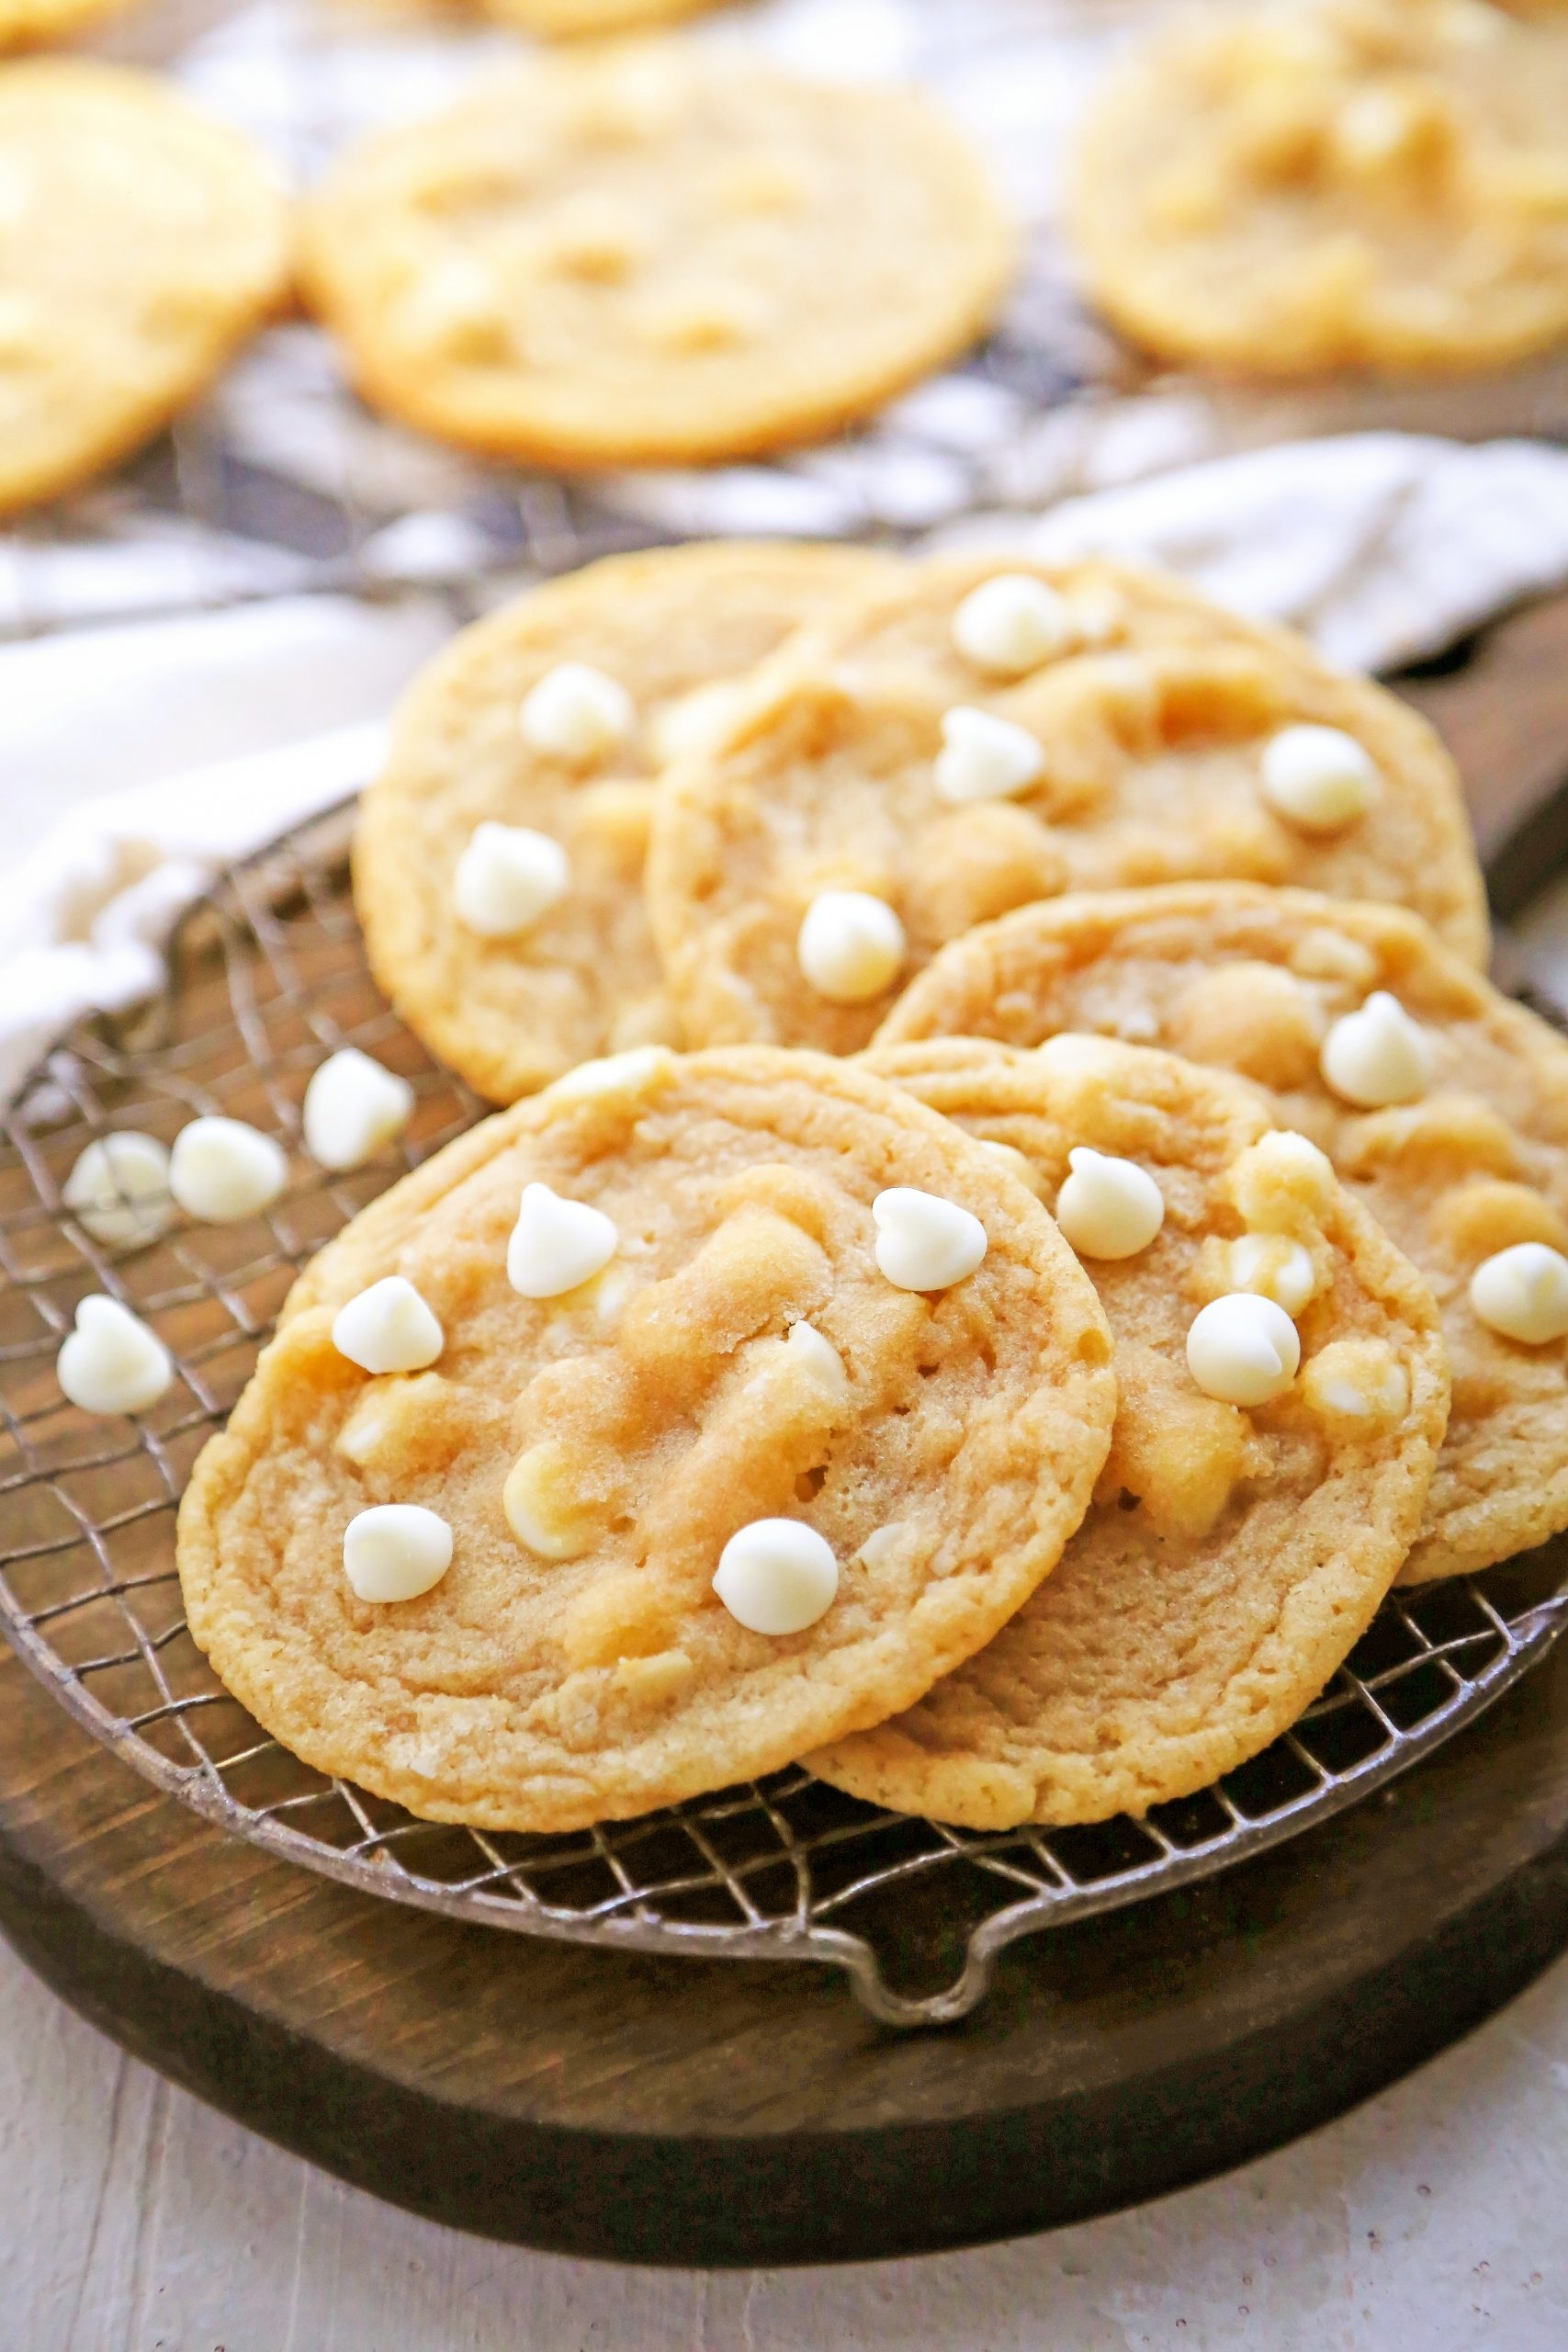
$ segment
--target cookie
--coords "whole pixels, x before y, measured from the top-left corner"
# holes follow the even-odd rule
[[[1089,1514],[1050,1577],[988,1645],[902,1715],[808,1759],[833,1784],[871,1801],[979,1829],[1100,1820],[1190,1793],[1262,1749],[1307,1707],[1370,1622],[1416,1532],[1447,1409],[1448,1375],[1432,1295],[1310,1146],[1275,1131],[1252,1089],[1169,1056],[1100,1039],[1062,1038],[1033,1054],[959,1039],[874,1051],[865,1064],[1004,1151],[1020,1153],[1080,1250],[1112,1329],[1120,1403],[1111,1449]],[[1185,1353],[1198,1311],[1236,1292],[1251,1308],[1278,1293],[1299,1332],[1300,1372],[1278,1397],[1247,1408],[1204,1392]],[[1125,1218],[1150,1193],[1155,1216]]]
[[[1510,17],[1479,0],[1321,0],[1285,11],[1235,9],[1171,26],[1133,51],[1093,107],[1081,144],[1068,220],[1096,300],[1124,331],[1163,356],[1280,376],[1348,366],[1444,369],[1505,365],[1568,334],[1568,19],[1546,11]]]
[[[179,1516],[179,1564],[191,1632],[233,1694],[290,1750],[429,1817],[552,1832],[625,1816],[767,1770],[907,1705],[987,1640],[1057,1560],[1104,1460],[1115,1405],[1109,1333],[1093,1290],[1040,1204],[1007,1166],[906,1093],[851,1067],[756,1050],[691,1057],[652,1050],[570,1079],[465,1136],[356,1219],[318,1259],[229,1424],[203,1451]]]
[[[960,137],[912,90],[808,84],[743,53],[668,40],[554,53],[495,76],[446,114],[385,131],[349,153],[308,209],[303,266],[307,295],[344,345],[356,381],[370,401],[433,435],[499,458],[560,468],[713,461],[826,435],[871,410],[972,342],[990,324],[1012,270],[1013,241],[978,162]]]
[[[1562,1338],[1512,1338],[1477,1312],[1471,1287],[1480,1267],[1525,1244],[1550,1294],[1554,1253],[1568,1252],[1568,1047],[1551,1028],[1452,957],[1416,919],[1395,910],[1230,885],[1077,899],[1014,914],[947,949],[897,1009],[884,1034],[888,1042],[964,1033],[1029,1046],[1065,1029],[1114,1033],[1239,1072],[1263,1090],[1278,1119],[1320,1143],[1344,1180],[1428,1280],[1440,1306],[1453,1377],[1453,1409],[1425,1522],[1402,1579],[1410,1583],[1484,1567],[1568,1527],[1568,1362]]]
[[[936,561],[892,575],[784,648],[723,735],[669,769],[656,807],[648,882],[656,942],[691,1043],[753,1040],[849,1053],[865,1046],[899,990],[946,941],[1022,903],[1068,891],[1206,876],[1295,882],[1416,905],[1468,959],[1486,955],[1485,905],[1454,766],[1427,724],[1373,684],[1329,671],[1299,639],[1230,617],[1179,586],[1095,563],[1055,570],[994,559]],[[852,920],[886,933],[879,956],[818,956],[815,933]]]
[[[153,435],[218,373],[234,348],[285,295],[289,260],[288,209],[263,160],[238,133],[201,114],[152,75],[93,62],[48,61],[0,66],[0,513],[11,513],[57,495],[105,470]]]
[[[547,40],[588,38],[661,27],[695,15],[717,4],[716,0],[484,0],[485,13],[499,21]]]
[[[70,38],[98,18],[118,12],[128,0],[0,0],[0,52],[44,45]]]
[[[721,542],[606,560],[536,590],[459,635],[416,683],[400,710],[387,770],[362,800],[354,854],[355,895],[372,967],[390,1000],[429,1046],[490,1098],[504,1103],[546,1083],[579,1060],[638,1043],[677,1042],[678,1030],[649,933],[640,885],[658,758],[682,729],[709,722],[726,681],[753,665],[814,608],[879,571],[886,560],[850,548]],[[511,929],[502,872],[499,910],[468,904],[458,888],[459,868],[481,825],[515,828],[546,839],[535,858],[565,857],[541,881],[560,887],[532,919]],[[515,912],[530,914],[525,867]],[[573,735],[572,679],[580,696]]]

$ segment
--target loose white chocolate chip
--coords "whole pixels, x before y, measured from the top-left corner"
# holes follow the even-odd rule
[[[566,1295],[601,1272],[618,1249],[618,1231],[610,1217],[591,1204],[561,1197],[547,1185],[535,1182],[525,1186],[518,1219],[508,1244],[507,1271],[512,1286],[523,1296],[541,1301]]]
[[[62,1200],[93,1238],[111,1248],[140,1246],[157,1238],[172,1220],[173,1200],[169,1183],[170,1152],[161,1141],[139,1131],[124,1129],[95,1140],[79,1156],[63,1188]]]
[[[1209,1396],[1240,1407],[1258,1407],[1285,1393],[1294,1380],[1300,1363],[1300,1340],[1291,1317],[1273,1301],[1247,1292],[1224,1295],[1202,1308],[1189,1329],[1186,1351],[1189,1368],[1198,1386]]]
[[[102,1414],[135,1414],[146,1410],[166,1391],[174,1376],[172,1361],[166,1349],[147,1326],[120,1303],[100,1293],[84,1297],[75,1309],[75,1328],[62,1345],[57,1361],[57,1377],[67,1400],[85,1411]]]
[[[565,893],[571,878],[568,857],[558,842],[534,829],[485,820],[475,829],[458,860],[454,878],[453,903],[460,922],[472,933],[486,938],[512,937],[531,929]]]
[[[919,1292],[945,1289],[973,1273],[984,1261],[988,1244],[985,1229],[978,1217],[957,1204],[913,1187],[894,1187],[881,1193],[873,1203],[873,1217],[877,1229],[874,1254],[879,1271],[898,1288]]]
[[[1359,1011],[1342,1017],[1330,1028],[1322,1048],[1320,1066],[1325,1081],[1337,1095],[1360,1109],[1381,1108],[1404,1103],[1419,1098],[1430,1084],[1434,1069],[1432,1050],[1425,1032],[1391,993],[1374,990]]]
[[[742,1528],[725,1544],[712,1588],[732,1617],[750,1631],[776,1637],[803,1632],[820,1620],[837,1597],[840,1569],[832,1549],[819,1533],[800,1521],[764,1518]]]
[[[344,1304],[335,1317],[331,1333],[337,1351],[364,1370],[377,1375],[423,1370],[437,1361],[446,1341],[441,1324],[416,1287],[402,1276],[391,1275],[378,1280]]]
[[[584,766],[626,741],[636,725],[636,707],[623,687],[607,674],[582,662],[566,662],[551,669],[536,683],[523,703],[519,716],[520,731],[530,748],[544,755]]]
[[[934,763],[933,781],[938,796],[951,804],[1014,796],[1037,780],[1044,767],[1044,753],[1035,736],[1013,722],[980,709],[961,706],[950,709],[942,720],[943,748]]]
[[[1281,1236],[1247,1233],[1232,1241],[1229,1250],[1229,1274],[1233,1290],[1269,1298],[1293,1318],[1310,1303],[1317,1283],[1312,1257],[1303,1244]]]
[[[1304,723],[1284,729],[1271,739],[1261,756],[1261,786],[1264,797],[1281,817],[1304,832],[1318,834],[1334,833],[1367,813],[1376,796],[1379,772],[1360,742],[1340,729]]]
[[[1150,1245],[1164,1225],[1165,1201],[1157,1182],[1135,1162],[1079,1147],[1068,1152],[1070,1172],[1059,1193],[1055,1215],[1065,1238],[1077,1254],[1100,1260],[1122,1260],[1136,1254]]]
[[[1005,573],[987,580],[964,597],[953,616],[953,635],[957,649],[976,667],[997,676],[1018,677],[1066,650],[1075,636],[1072,616],[1066,599],[1045,582],[1028,575]]]
[[[288,1180],[288,1156],[276,1140],[248,1124],[220,1116],[204,1116],[191,1122],[176,1136],[171,1158],[169,1182],[174,1199],[189,1216],[209,1223],[235,1222],[259,1213],[278,1198]]]
[[[667,1083],[676,1071],[676,1057],[669,1047],[656,1045],[632,1047],[619,1053],[585,1061],[555,1080],[548,1091],[552,1101],[589,1100],[622,1091],[648,1091],[657,1083]]]
[[[394,1603],[415,1599],[432,1589],[446,1573],[454,1553],[451,1526],[436,1513],[420,1506],[390,1504],[372,1507],[357,1514],[345,1528],[343,1548],[344,1565],[351,1587],[360,1600],[377,1603]]]
[[[337,1172],[360,1167],[400,1134],[412,1113],[415,1095],[410,1084],[354,1046],[334,1053],[314,1071],[303,1100],[303,1135],[307,1151],[321,1165]]]
[[[1527,1344],[1541,1345],[1568,1336],[1568,1257],[1540,1242],[1522,1242],[1495,1253],[1477,1266],[1470,1285],[1470,1302],[1479,1320],[1501,1335]]]
[[[904,927],[895,910],[870,893],[830,889],[818,894],[810,903],[798,932],[796,949],[798,966],[811,988],[830,1002],[848,1004],[863,1002],[882,993],[894,981],[904,961],[907,943]]]

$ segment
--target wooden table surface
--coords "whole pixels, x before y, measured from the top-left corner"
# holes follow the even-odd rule
[[[1507,2010],[1410,2079],[1308,2139],[1230,2176],[1137,2211],[1001,2248],[832,2271],[711,2274],[622,2269],[512,2250],[405,2216],[310,2168],[171,2088],[69,2013],[0,1946],[0,2345],[19,2352],[1225,2352],[1256,2346],[1258,2352],[1560,2352],[1568,2340],[1568,2266],[1562,2256],[1562,2181],[1568,2165],[1568,1962],[1560,1963]],[[1504,624],[1461,665],[1448,665],[1410,686],[1460,752],[1488,853],[1522,839],[1503,875],[1517,899],[1562,845],[1539,804],[1568,774],[1568,598]]]

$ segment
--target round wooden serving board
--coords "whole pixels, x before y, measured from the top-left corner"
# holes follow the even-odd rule
[[[992,1996],[961,2027],[902,2035],[871,2023],[837,1972],[814,1965],[642,1961],[458,1924],[350,1891],[228,1838],[150,1786],[79,1727],[15,1657],[0,1658],[0,1924],[39,1974],[103,2029],[201,2098],[360,2187],[455,2226],[571,2254],[698,2266],[854,2259],[919,2252],[1042,2229],[1165,2192],[1316,2126],[1431,2054],[1519,1990],[1568,1939],[1568,1643],[1478,1722],[1378,1796],[1281,1849],[1196,1888],[1032,1939],[1003,1953]]]

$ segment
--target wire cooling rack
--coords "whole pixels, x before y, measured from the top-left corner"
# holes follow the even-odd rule
[[[381,1001],[367,969],[347,886],[348,812],[321,817],[223,875],[179,926],[162,993],[130,1012],[80,1023],[44,1058],[0,1125],[0,1619],[21,1655],[73,1715],[143,1776],[230,1833],[359,1889],[472,1921],[616,1950],[831,1962],[848,1971],[863,2005],[887,2024],[936,2024],[963,2016],[984,1996],[998,1951],[1021,1936],[1193,1882],[1329,1817],[1449,1738],[1545,1653],[1568,1614],[1568,1544],[1487,1574],[1394,1596],[1314,1707],[1269,1751],[1195,1797],[1091,1828],[971,1835],[880,1811],[830,1791],[800,1768],[636,1821],[563,1838],[489,1834],[432,1824],[290,1758],[225,1692],[186,1631],[174,1558],[174,1514],[196,1453],[237,1399],[297,1269],[369,1199],[479,1117],[485,1107],[426,1054]],[[120,1252],[97,1244],[62,1205],[62,1184],[89,1138],[132,1127],[165,1139],[199,1112],[222,1112],[266,1126],[292,1148],[290,1185],[266,1216],[224,1228],[180,1223],[152,1245]],[[299,1108],[308,1077],[327,1053],[352,1042],[410,1078],[417,1107],[401,1147],[352,1177],[328,1176],[299,1153]],[[176,1383],[143,1419],[95,1419],[64,1403],[53,1363],[81,1295],[96,1289],[120,1298],[155,1327],[178,1365]]]

